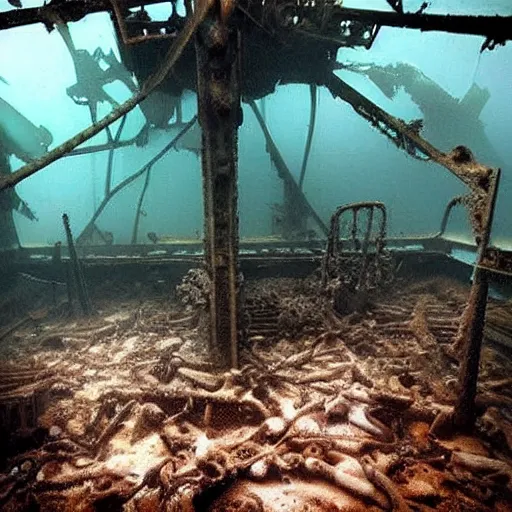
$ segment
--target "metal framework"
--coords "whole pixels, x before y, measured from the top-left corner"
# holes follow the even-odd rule
[[[238,232],[236,190],[237,129],[241,121],[240,96],[252,100],[272,92],[277,83],[299,82],[326,86],[333,95],[349,103],[354,110],[401,149],[413,157],[438,163],[454,174],[470,188],[466,201],[478,245],[479,254],[470,303],[467,308],[464,353],[460,376],[461,394],[455,410],[454,423],[459,427],[471,425],[474,418],[474,400],[487,292],[487,277],[482,265],[488,244],[500,172],[477,163],[468,148],[458,147],[448,154],[439,151],[420,136],[421,124],[410,125],[388,114],[335,75],[337,50],[342,46],[370,48],[381,26],[389,26],[482,35],[485,39],[481,49],[491,49],[512,39],[512,17],[448,16],[426,14],[423,9],[416,13],[404,13],[400,2],[392,2],[395,12],[379,12],[344,8],[330,0],[289,2],[285,0],[267,2],[215,0],[200,0],[193,8],[187,0],[187,18],[177,16],[175,7],[166,23],[155,23],[146,18],[144,8],[135,16],[128,9],[141,4],[131,0],[54,0],[40,8],[8,11],[0,14],[0,30],[40,22],[50,30],[69,22],[76,21],[93,12],[108,11],[114,15],[121,42],[133,49],[134,60],[152,56],[159,65],[153,74],[139,77],[144,84],[127,102],[114,108],[111,113],[65,143],[13,173],[0,175],[0,191],[10,188],[72,150],[124,116],[156,90],[169,90],[174,93],[190,88],[198,91],[199,118],[203,131],[202,163],[204,183],[206,238],[206,266],[211,282],[210,300],[211,344],[224,366],[237,366],[238,321]],[[315,218],[315,213],[286,167],[268,133],[262,125],[274,161],[288,188],[288,195]],[[375,204],[355,208],[370,208],[370,221],[361,247],[366,258],[375,207],[384,213],[383,206]],[[270,52],[262,42],[270,43],[280,51]],[[161,46],[162,40],[172,40],[171,47]],[[99,98],[89,98],[88,104],[90,109]],[[241,38],[244,44],[243,60],[240,56]],[[255,52],[258,46],[266,48],[264,54]],[[161,0],[148,0],[142,4],[149,5]],[[259,72],[261,62],[265,64],[264,71]],[[177,86],[175,76],[181,77]]]
[[[375,249],[378,253],[384,247],[387,228],[387,215],[385,205],[381,202],[362,202],[345,205],[338,207],[331,218],[329,235],[327,240],[326,259],[336,259],[339,254],[343,249],[343,242],[340,238],[340,221],[343,215],[347,212],[351,212],[351,227],[349,231],[350,235],[351,248],[356,251],[361,251],[364,257],[368,252],[374,225],[374,215],[376,211],[380,213],[377,238],[373,241],[375,245]],[[367,212],[366,225],[363,230],[364,232],[364,240],[359,239],[361,212]]]
[[[387,281],[383,263],[390,256],[386,252],[387,213],[384,203],[376,201],[370,202],[361,202],[340,206],[334,213],[331,218],[326,250],[322,263],[322,284],[324,288],[328,286],[330,279],[340,279],[347,292],[362,292],[383,284]],[[341,219],[346,219],[345,226],[346,238],[341,238]]]
[[[512,38],[512,16],[472,16],[427,14],[423,10],[413,13],[408,13],[398,10],[391,12],[343,8],[331,1],[325,3],[330,10],[334,24],[348,21],[379,26],[388,26],[401,28],[418,29],[424,31],[444,31],[453,33],[479,35],[484,36],[489,43],[485,46],[491,48],[496,44],[502,44]],[[114,11],[114,3],[110,0],[54,0],[38,8],[29,8],[7,11],[0,13],[0,30],[35,23],[43,23],[50,31],[56,22],[64,23],[77,21],[89,14],[105,11]],[[260,3],[249,0],[245,0],[237,4],[237,8],[252,15],[253,9],[264,11],[262,7],[276,5],[277,2]],[[123,0],[122,5],[126,8],[140,7],[141,2],[137,0]],[[287,5],[294,12],[292,5],[296,9],[308,3],[284,2],[278,3]],[[142,5],[160,4],[162,0],[145,0]]]

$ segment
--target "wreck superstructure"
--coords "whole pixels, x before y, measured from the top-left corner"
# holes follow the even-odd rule
[[[164,20],[152,19],[153,1],[69,0],[0,12],[0,30],[38,23],[60,38],[71,58],[77,82],[65,88],[68,99],[87,110],[92,124],[68,140],[57,140],[4,100],[6,115],[0,125],[3,271],[8,286],[3,307],[5,358],[0,404],[6,441],[2,502],[9,510],[66,509],[79,502],[84,510],[229,510],[234,507],[255,510],[333,510],[415,510],[425,506],[504,511],[511,492],[509,396],[510,304],[488,304],[490,286],[510,294],[511,252],[492,245],[491,232],[503,173],[478,117],[489,95],[476,85],[459,101],[412,65],[344,62],[343,49],[359,48],[370,54],[383,26],[483,36],[481,51],[490,51],[510,40],[511,12],[503,16],[430,13],[427,3],[410,13],[401,1],[383,1],[386,11],[355,9],[333,1],[266,2],[209,0],[164,3]],[[317,118],[318,95],[323,89],[346,104],[372,129],[418,165],[437,165],[457,180],[456,194],[439,213],[439,232],[422,236],[390,236],[388,204],[375,200],[340,202],[327,213],[312,200],[305,183]],[[36,218],[15,187],[44,174],[52,165],[96,154],[104,156],[105,172],[95,182],[94,207],[84,222],[62,212],[65,240],[34,248],[20,245],[12,211]],[[144,230],[148,195],[155,194],[155,166],[173,150],[182,148],[201,158],[203,226],[187,237]],[[280,203],[266,203],[271,226],[267,236],[239,236],[239,137],[250,112],[279,185]],[[291,168],[269,126],[264,99],[285,83],[308,85],[309,126],[300,170]],[[390,101],[401,87],[411,96],[424,118],[404,121],[344,80],[344,71],[370,79]],[[87,15],[108,11],[119,48],[90,51],[78,46],[72,26]],[[118,233],[104,228],[100,219],[136,184],[127,243],[117,243]],[[149,150],[156,132],[166,143],[136,168],[116,170],[114,156],[125,147],[134,160]],[[470,228],[464,240],[446,237],[447,225],[458,210],[464,211]],[[124,89],[124,102],[111,92],[113,83]],[[455,261],[453,254],[469,254],[470,265]],[[462,491],[468,482],[460,471],[471,472],[469,495]],[[190,113],[190,92],[196,94],[197,108]],[[481,356],[484,338],[494,344]],[[450,143],[453,132],[460,133],[461,142]],[[13,170],[13,157],[25,162]],[[477,129],[463,131],[471,121]]]

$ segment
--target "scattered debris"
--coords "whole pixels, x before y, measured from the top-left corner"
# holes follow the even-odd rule
[[[468,292],[457,283],[437,279],[398,285],[384,295],[374,297],[365,311],[337,318],[336,328],[324,322],[321,328],[275,332],[270,344],[263,334],[241,349],[241,369],[217,373],[208,359],[208,349],[180,308],[169,312],[169,306],[152,302],[115,314],[120,304],[103,305],[101,318],[79,319],[64,330],[60,320],[46,317],[40,320],[44,336],[20,344],[19,337],[29,339],[34,325],[23,325],[12,338],[7,337],[12,363],[2,369],[0,404],[5,446],[0,484],[0,502],[3,510],[24,510],[33,503],[43,511],[73,507],[118,510],[193,510],[224,511],[247,506],[254,510],[367,510],[420,510],[426,506],[447,510],[506,510],[511,498],[511,419],[495,399],[511,400],[507,362],[488,348],[484,349],[479,397],[482,414],[472,434],[441,439],[428,431],[439,412],[450,411],[457,391],[448,382],[457,371],[456,362],[443,351],[451,346]],[[253,304],[287,304],[285,291],[300,296],[298,280],[267,280],[246,283]],[[313,289],[312,281],[301,284],[303,293]],[[58,338],[63,346],[44,341]]]

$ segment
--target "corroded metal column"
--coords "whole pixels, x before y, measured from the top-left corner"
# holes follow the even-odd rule
[[[473,282],[465,315],[462,332],[465,337],[459,376],[459,395],[455,405],[453,421],[456,428],[460,430],[471,430],[474,426],[476,418],[475,400],[477,392],[477,386],[481,349],[483,339],[486,309],[488,294],[488,278],[487,271],[481,267],[490,239],[495,206],[501,171],[497,169],[489,178],[488,202],[485,212],[485,220],[483,232],[479,241],[477,256],[473,278]]]
[[[210,344],[211,352],[221,366],[236,368],[238,364],[239,308],[238,284],[238,224],[237,201],[237,130],[242,121],[240,99],[240,68],[239,64],[240,34],[230,15],[229,9],[235,4],[224,0],[216,0],[197,32],[196,45],[198,81],[197,87],[199,119],[202,130],[202,164],[205,224],[205,251],[206,267],[210,280]]]

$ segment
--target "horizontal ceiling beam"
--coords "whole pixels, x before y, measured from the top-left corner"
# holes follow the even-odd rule
[[[498,44],[503,44],[507,41],[512,39],[512,16],[483,16],[442,14],[408,13],[389,12],[344,8],[338,15],[340,19],[344,19],[392,27],[414,29],[424,31],[437,31],[457,34],[478,35]]]
[[[112,12],[113,9],[111,0],[54,0],[40,7],[16,9],[14,9],[0,13],[0,30],[38,23],[42,23],[49,28],[57,23],[78,21],[89,14],[101,12]],[[118,3],[124,8],[133,8],[140,7],[142,3],[147,6],[153,4],[163,3],[167,0],[123,0]]]
[[[417,13],[404,13],[346,8],[338,8],[333,13],[333,17],[340,20],[349,20],[375,24],[382,26],[413,29],[424,31],[439,31],[460,34],[478,35],[486,38],[491,45],[504,43],[512,38],[512,16],[486,16],[452,15]],[[38,23],[42,23],[50,29],[55,23],[77,21],[89,14],[105,11],[112,11],[112,4],[110,0],[55,0],[39,8],[14,9],[0,13],[0,30]],[[119,3],[126,8],[133,8],[138,7],[142,4],[147,5],[162,3],[162,0],[125,0]],[[250,11],[251,4],[241,0],[240,5],[246,10]]]

